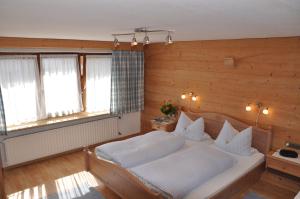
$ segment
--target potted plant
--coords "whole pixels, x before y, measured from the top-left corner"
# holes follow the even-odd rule
[[[160,111],[168,117],[174,117],[176,115],[177,111],[177,107],[173,106],[172,103],[171,103],[168,101],[166,102],[160,107]]]

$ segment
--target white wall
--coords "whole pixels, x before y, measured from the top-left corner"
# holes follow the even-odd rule
[[[141,128],[141,113],[139,112],[136,112],[132,113],[126,114],[122,116],[120,121],[119,124],[119,129],[121,134],[136,133],[140,132]]]

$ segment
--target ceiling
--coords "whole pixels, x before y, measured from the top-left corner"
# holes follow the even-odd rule
[[[0,0],[0,36],[42,38],[82,39],[87,40],[95,40],[110,41],[113,39],[111,33],[124,33],[132,31],[135,27],[148,27],[152,29],[168,29],[175,30],[173,37],[175,41],[184,40],[201,40],[224,39],[276,37],[295,36],[300,36],[300,0],[154,0],[150,1],[142,0]],[[157,33],[149,36],[153,42],[163,41],[166,36],[164,33]],[[120,37],[120,41],[129,41],[131,38]],[[142,40],[143,35],[139,35],[137,39]]]

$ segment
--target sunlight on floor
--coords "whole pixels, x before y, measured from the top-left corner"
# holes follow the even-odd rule
[[[45,199],[47,198],[46,187],[45,189],[45,184],[41,184],[43,185],[35,186],[36,187],[26,189],[22,191],[17,192],[7,196],[8,199],[38,199],[40,198]]]
[[[57,192],[60,199],[70,198],[74,198],[82,196],[89,192],[89,188],[98,186],[98,184],[96,180],[90,173],[86,172],[80,172],[67,177],[61,178],[55,181]]]
[[[90,191],[89,188],[98,186],[98,184],[96,180],[89,172],[83,171],[78,173],[77,173],[61,178],[57,179],[54,181],[56,192],[58,196],[57,198],[62,199],[69,199],[78,197],[82,196],[86,194]],[[8,195],[8,199],[46,199],[48,198],[47,189],[48,184],[42,184],[37,186],[20,191],[12,194]],[[49,195],[52,195],[56,193],[54,193],[49,193]],[[56,197],[52,197],[50,198],[54,198]]]

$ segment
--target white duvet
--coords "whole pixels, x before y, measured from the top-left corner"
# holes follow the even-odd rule
[[[164,193],[166,193],[176,199],[182,198],[193,189],[207,181],[211,178],[219,174],[232,167],[237,161],[231,156],[219,150],[209,147],[205,144],[198,144],[197,146],[193,146],[185,149],[148,163],[131,168],[130,171],[132,172],[145,182],[149,184]]]
[[[165,156],[174,152],[181,148],[185,144],[185,139],[180,136],[175,136],[163,131],[154,131],[144,135],[138,136],[128,139],[120,141],[109,143],[96,147],[95,152],[97,156],[102,157],[106,159],[111,160],[119,164],[124,168],[128,168],[132,167],[152,161]]]

